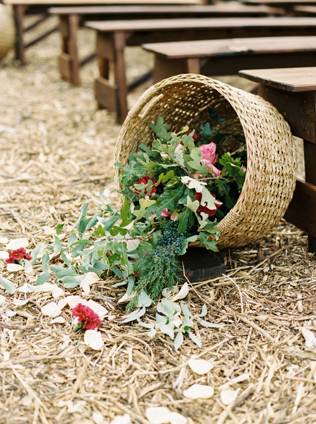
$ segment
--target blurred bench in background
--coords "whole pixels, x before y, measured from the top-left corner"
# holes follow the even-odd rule
[[[316,34],[316,18],[274,17],[264,18],[208,18],[186,19],[152,20],[105,21],[88,22],[84,25],[97,31],[97,43],[96,50],[98,58],[100,75],[95,82],[95,90],[96,98],[99,107],[104,107],[116,112],[118,122],[123,123],[128,111],[126,94],[148,78],[148,74],[127,86],[124,56],[125,45],[140,45],[146,43],[158,42],[223,39],[253,37],[270,37],[307,35],[311,36]],[[114,85],[110,80],[110,72],[114,69]]]
[[[79,71],[80,67],[91,61],[95,56],[95,52],[80,61],[78,50],[77,41],[77,31],[87,20],[92,21],[99,20],[106,21],[110,20],[149,19],[153,18],[158,19],[212,17],[241,17],[279,16],[284,14],[283,9],[272,8],[264,5],[252,6],[247,6],[234,2],[225,4],[203,5],[141,5],[100,6],[56,7],[48,9],[50,14],[59,16],[60,22],[59,28],[62,38],[62,51],[59,58],[59,67],[62,78],[70,81],[76,86],[80,85]]]

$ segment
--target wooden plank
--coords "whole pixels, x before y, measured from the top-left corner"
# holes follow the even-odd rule
[[[200,30],[207,29],[240,28],[256,28],[258,33],[261,28],[279,29],[288,28],[312,29],[315,36],[316,18],[310,17],[260,17],[256,18],[248,17],[231,17],[229,18],[211,18],[173,19],[165,20],[161,19],[131,20],[91,21],[85,22],[86,27],[103,32],[126,31],[152,31],[156,30],[163,31],[172,29],[177,30],[186,30],[195,29]]]
[[[111,85],[107,80],[102,77],[98,77],[95,81],[95,97],[98,103],[99,107],[103,107],[108,109],[114,112],[119,113],[118,92],[118,87],[115,85]]]
[[[199,58],[216,56],[220,54],[229,56],[236,55],[268,53],[301,52],[309,52],[316,51],[316,36],[303,36],[299,37],[272,37],[248,38],[216,40],[201,40],[181,42],[156,43],[152,44],[143,44],[142,47],[146,50],[168,58]],[[314,80],[316,81],[316,72]]]
[[[59,57],[59,71],[63,79],[67,80],[71,80],[72,76],[71,67],[71,59],[70,55],[64,52],[62,52]]]
[[[296,187],[293,198],[285,214],[284,218],[288,221],[292,223],[296,226],[310,235],[315,238],[316,236],[316,187],[315,185],[297,180]]]
[[[249,70],[243,70],[238,73],[243,77],[258,83],[288,91],[298,92],[305,91],[312,91],[316,90],[316,67],[303,67],[289,68],[283,68],[277,69],[260,69],[248,71]]]
[[[3,4],[10,4],[15,5],[19,4],[24,5],[40,5],[44,4],[55,5],[72,5],[87,4],[87,0],[27,0],[3,0]],[[203,0],[143,0],[137,0],[136,3],[139,4],[199,4],[203,4],[206,2]],[[93,4],[113,5],[114,4],[131,4],[131,0],[93,0]]]
[[[249,6],[236,3],[230,4],[195,5],[147,5],[101,6],[87,6],[57,7],[49,7],[48,13],[55,15],[66,15],[74,13],[81,15],[103,15],[112,19],[116,16],[119,20],[121,15],[125,15],[130,18],[134,18],[134,16],[145,16],[145,17],[161,15],[166,16],[170,15],[195,17],[196,16],[255,16],[278,15],[284,15],[284,10],[280,8],[275,8],[263,5]]]
[[[293,12],[294,12],[296,16],[316,16],[316,5],[314,6],[304,6],[298,5],[300,6],[296,6],[293,8]]]
[[[261,85],[259,87],[259,95],[274,105],[282,114],[287,122],[288,122],[294,135],[311,142],[316,142],[315,121],[315,92],[309,92],[302,93],[298,92],[290,92],[275,88]]]

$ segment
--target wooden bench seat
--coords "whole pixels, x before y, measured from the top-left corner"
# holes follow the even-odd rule
[[[297,16],[315,16],[316,14],[316,2],[315,5],[309,6],[300,5],[298,6],[294,6],[293,11],[296,17]]]
[[[0,3],[11,5],[13,6],[16,29],[16,57],[20,62],[21,66],[26,64],[25,54],[25,50],[48,36],[52,33],[57,30],[57,27],[53,27],[49,30],[34,38],[31,42],[27,43],[24,42],[24,33],[30,31],[49,18],[48,9],[53,6],[73,6],[80,5],[91,6],[95,4],[98,5],[114,5],[129,6],[132,2],[129,0],[94,0],[90,2],[86,0],[0,0]],[[182,5],[203,5],[208,0],[172,0],[171,2],[168,0],[135,0],[134,4],[145,5],[167,5],[174,4],[175,6]],[[39,14],[40,17],[28,27],[24,27],[24,20],[25,14]]]
[[[208,18],[156,20],[106,21],[87,22],[84,26],[97,30],[97,46],[96,50],[99,61],[100,74],[95,83],[95,89],[96,97],[99,107],[105,107],[116,112],[118,122],[123,123],[128,110],[127,105],[127,93],[138,84],[133,84],[127,87],[124,57],[124,50],[126,45],[140,45],[144,43],[211,39],[221,39],[253,37],[316,35],[316,18],[274,17],[260,18]],[[114,65],[115,85],[109,83],[110,62]]]
[[[182,73],[200,73],[209,76],[231,75],[236,74],[244,67],[251,69],[266,68],[297,65],[304,66],[316,66],[316,36],[301,36],[297,37],[272,37],[193,41],[185,42],[162,43],[146,44],[141,46],[146,50],[155,54],[155,62],[153,74],[153,79],[155,83],[165,78]]]
[[[287,220],[308,234],[308,247],[311,252],[316,252],[316,135],[316,67],[310,68],[267,69],[247,70],[240,71],[240,76],[259,83],[259,95],[274,105],[289,124],[294,135],[304,140],[305,174],[305,181],[297,180],[295,192],[292,200],[285,215]]]
[[[79,71],[80,67],[91,61],[95,56],[95,52],[80,61],[77,44],[77,30],[82,26],[85,21],[125,19],[163,19],[187,17],[225,17],[242,16],[240,17],[271,16],[284,15],[283,9],[272,8],[264,5],[252,6],[247,6],[236,3],[229,4],[195,5],[146,5],[94,6],[88,6],[56,7],[48,9],[51,15],[59,15],[60,23],[59,29],[62,37],[62,50],[59,60],[59,67],[62,78],[70,81],[76,86],[80,85]]]

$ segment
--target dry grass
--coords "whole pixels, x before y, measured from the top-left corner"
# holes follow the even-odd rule
[[[93,351],[83,344],[83,334],[72,332],[72,317],[69,309],[62,310],[66,324],[54,324],[40,313],[41,307],[52,300],[50,294],[17,295],[31,299],[25,307],[16,307],[12,302],[13,297],[0,288],[0,293],[6,296],[9,307],[18,313],[14,318],[8,318],[2,306],[0,325],[0,424],[30,423],[97,424],[108,423],[117,415],[129,413],[134,423],[148,423],[145,413],[148,406],[165,406],[187,417],[189,423],[211,424],[316,423],[316,351],[305,347],[301,327],[316,331],[316,267],[314,256],[307,252],[307,236],[284,221],[267,237],[245,248],[221,252],[228,267],[227,277],[192,285],[187,302],[192,312],[199,313],[203,304],[208,306],[207,320],[223,324],[222,330],[195,328],[203,343],[201,350],[187,338],[180,351],[175,352],[169,339],[159,334],[153,341],[136,326],[120,324],[125,309],[116,302],[125,290],[112,287],[109,279],[96,284],[88,297],[102,304],[110,311],[101,328],[105,345],[102,351]],[[93,96],[92,83],[97,67],[93,63],[82,72],[83,87],[73,88],[59,79],[56,63],[60,42],[56,34],[28,51],[28,66],[24,69],[18,68],[10,56],[0,65],[1,87],[0,108],[1,142],[0,171],[0,237],[28,237],[32,248],[40,241],[51,242],[51,236],[45,235],[43,226],[53,227],[64,221],[66,234],[75,222],[82,204],[111,181],[115,141],[119,131],[113,115],[104,110],[96,111]],[[188,400],[183,395],[183,391],[195,383],[213,385],[215,395],[207,400]],[[213,362],[214,367],[205,377],[194,374],[186,364],[193,354]],[[147,67],[148,57],[138,49],[129,49],[130,77]],[[224,406],[219,397],[224,385],[240,390],[238,399],[229,407]],[[9,277],[18,287],[28,280],[24,273],[15,273]],[[83,33],[83,48],[90,44],[93,33]],[[8,278],[4,261],[0,261],[0,273]],[[144,87],[129,99],[132,104]],[[245,380],[234,380],[244,374]],[[68,290],[75,295],[79,289]]]

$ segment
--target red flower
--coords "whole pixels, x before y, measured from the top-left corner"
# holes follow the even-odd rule
[[[78,317],[78,322],[84,321],[83,326],[83,328],[90,330],[94,330],[95,328],[99,328],[101,323],[100,317],[90,308],[80,303],[72,310],[72,312],[73,316]]]
[[[200,205],[197,210],[197,212],[202,212],[206,214],[208,214],[209,217],[213,216],[218,208],[219,208],[220,204],[216,204],[215,202],[216,208],[216,209],[211,210],[206,207],[208,206],[203,206],[201,205],[202,193],[196,192],[194,196],[196,200],[198,200],[200,204]],[[213,193],[209,193],[215,198],[216,198],[214,194]]]
[[[17,249],[12,251],[14,252],[9,253],[9,258],[5,259],[7,264],[12,263],[19,263],[20,260],[25,259],[29,261],[32,259],[31,255],[28,253],[27,253],[25,248],[21,248]]]
[[[155,185],[157,182],[156,180],[152,180],[148,175],[146,175],[142,177],[135,183],[138,184],[143,184],[147,186],[147,185],[149,181],[152,181],[153,185],[151,190],[150,192],[150,196],[154,194],[157,191]],[[137,190],[139,189],[134,188],[135,193],[139,195],[141,194],[141,191]],[[144,189],[144,193],[146,196],[147,192],[147,187]]]

